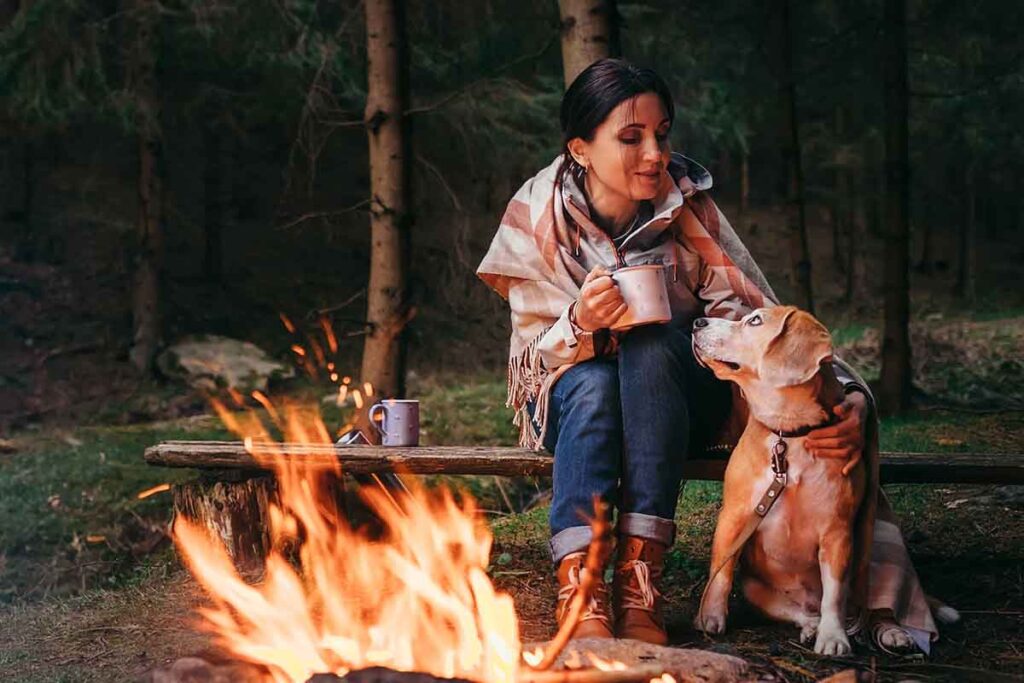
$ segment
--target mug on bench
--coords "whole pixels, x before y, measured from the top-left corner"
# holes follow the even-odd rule
[[[381,446],[417,446],[419,441],[419,400],[397,399],[388,399],[372,406],[369,411],[369,418],[381,435]]]

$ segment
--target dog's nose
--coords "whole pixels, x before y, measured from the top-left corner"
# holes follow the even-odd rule
[[[703,318],[698,318],[693,322],[693,327],[697,329],[707,327],[709,324],[709,319],[701,317]]]

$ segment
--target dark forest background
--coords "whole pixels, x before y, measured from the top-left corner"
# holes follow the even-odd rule
[[[339,364],[357,373],[365,322],[369,261],[366,26],[362,3],[319,0],[6,0],[0,4],[0,415],[8,428],[57,414],[80,414],[153,385],[148,360],[133,370],[133,304],[139,267],[150,257],[160,312],[155,350],[193,333],[214,333],[252,341],[285,358],[292,340],[277,319],[281,312],[311,327],[326,314],[343,337]],[[885,221],[884,19],[882,2],[822,0],[786,3],[725,1],[615,3],[614,39],[622,56],[660,71],[674,90],[678,114],[671,143],[712,170],[714,194],[784,299],[804,303],[785,228],[789,187],[787,135],[797,133],[815,310],[833,329],[881,325]],[[507,307],[472,275],[507,202],[519,184],[549,162],[559,150],[558,104],[564,88],[558,3],[548,0],[439,1],[406,6],[411,244],[408,288],[415,316],[407,327],[408,366],[415,374],[501,370],[507,347]],[[932,0],[908,3],[911,320],[1018,310],[1024,298],[1016,280],[1022,273],[1024,72],[1020,36],[1024,6],[1017,2]],[[157,142],[158,237],[140,235],[140,156]],[[785,118],[787,73],[793,86],[795,119]],[[787,46],[776,29],[782,7],[789,7]]]

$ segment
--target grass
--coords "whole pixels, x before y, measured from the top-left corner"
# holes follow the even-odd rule
[[[152,552],[170,515],[167,493],[139,500],[136,494],[159,483],[182,481],[195,475],[187,470],[155,469],[142,461],[144,448],[160,440],[180,438],[224,438],[225,432],[210,419],[168,425],[120,427],[89,427],[58,435],[22,436],[15,442],[22,448],[0,459],[0,601],[59,595],[101,585],[114,586],[130,580],[153,559]]]
[[[192,477],[190,472],[148,467],[140,457],[145,447],[163,439],[227,437],[212,419],[195,418],[176,422],[125,427],[88,427],[62,433],[22,434],[14,439],[19,451],[0,457],[0,599],[0,652],[0,679],[24,681],[126,680],[206,645],[189,615],[203,599],[194,583],[183,573],[163,535],[171,510],[166,493],[137,501],[136,493],[155,484]],[[1000,609],[1020,612],[1024,602],[1024,578],[1019,573],[1024,536],[1024,513],[951,503],[976,494],[979,487],[887,487],[903,525],[924,584],[957,606],[984,612]],[[501,512],[490,516],[495,539],[490,572],[499,587],[515,595],[524,640],[540,640],[551,634],[554,588],[547,551],[547,508],[536,496],[539,481],[506,479],[504,495],[492,477],[435,478],[433,482],[458,483],[479,498],[483,507]],[[505,382],[498,376],[477,376],[450,382],[427,378],[412,388],[421,399],[426,443],[513,444],[516,436],[504,404]],[[983,415],[933,410],[882,423],[882,442],[885,450],[951,452],[968,450],[1021,451],[1023,414]],[[671,626],[678,639],[694,638],[686,623],[707,571],[708,551],[722,488],[717,482],[689,482],[677,509],[678,541],[666,559],[667,595],[674,606]],[[1014,653],[1024,646],[1020,617],[969,616],[968,627],[946,634],[933,662],[1024,672],[1024,662]],[[765,624],[739,610],[736,630],[716,645],[752,658],[774,658],[822,675],[830,666],[788,644],[793,637],[785,628]],[[533,500],[530,510],[509,515],[504,499],[507,494],[516,510]],[[790,672],[791,680],[808,680]]]

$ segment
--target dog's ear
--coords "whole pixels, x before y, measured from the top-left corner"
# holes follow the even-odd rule
[[[799,385],[811,380],[818,371],[821,364],[832,360],[833,352],[830,334],[826,328],[810,314],[799,310],[794,310],[786,314],[779,331],[769,343],[761,359],[759,370],[760,377],[772,385],[778,387]]]

